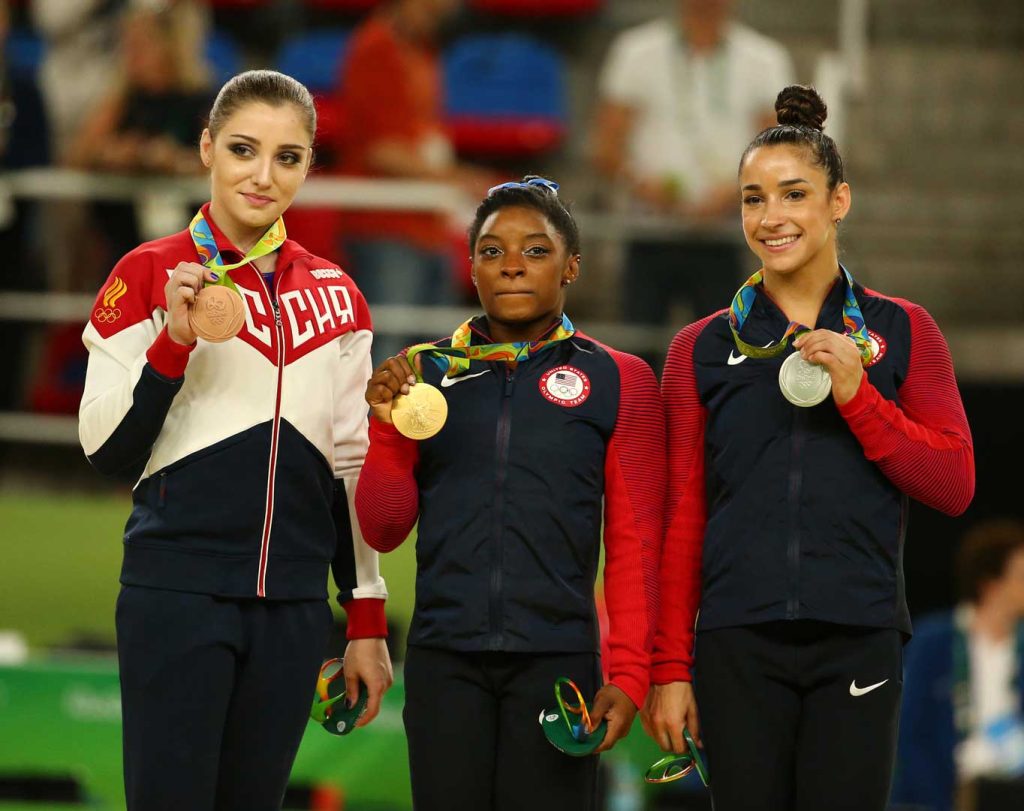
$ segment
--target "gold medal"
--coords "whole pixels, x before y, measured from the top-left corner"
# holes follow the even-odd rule
[[[446,399],[439,389],[427,383],[420,382],[411,386],[408,395],[400,395],[393,400],[391,416],[397,430],[406,437],[417,440],[429,438],[439,432],[444,425],[447,417],[448,407]]]
[[[797,351],[786,358],[779,371],[779,383],[781,391],[787,400],[796,406],[805,407],[815,406],[823,401],[831,391],[832,381],[827,369],[822,365],[809,362],[803,359]]]
[[[229,287],[221,285],[211,285],[203,288],[198,294],[194,303],[189,309],[189,324],[196,335],[210,342],[223,342],[237,335],[245,321],[245,309],[241,296]]]

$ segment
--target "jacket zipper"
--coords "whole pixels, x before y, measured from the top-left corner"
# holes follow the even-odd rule
[[[265,521],[262,534],[257,585],[257,597],[266,598],[266,580],[274,502],[274,486],[280,427],[280,416],[283,381],[284,359],[284,335],[280,311],[276,295],[272,295],[262,275],[257,268],[250,264],[260,280],[273,308],[278,347],[277,360],[277,380],[275,404],[268,468],[268,475],[265,508]],[[274,277],[275,290],[281,274],[279,270]]]
[[[800,522],[800,502],[802,490],[802,451],[805,440],[803,425],[806,415],[803,408],[794,408],[794,425],[791,437],[791,449],[788,490],[790,521],[790,535],[787,554],[790,584],[786,615],[787,619],[799,619]]]
[[[490,617],[490,635],[488,649],[493,650],[500,650],[503,644],[502,618],[503,560],[503,516],[504,486],[506,478],[511,429],[510,418],[510,403],[515,380],[513,371],[507,368],[504,380],[501,410],[497,427],[494,520],[492,532],[491,567],[491,583],[489,613]]]

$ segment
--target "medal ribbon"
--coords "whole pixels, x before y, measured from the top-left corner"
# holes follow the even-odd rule
[[[416,355],[424,350],[440,357],[430,357],[448,377],[452,378],[468,371],[472,361],[488,362],[501,361],[510,362],[527,361],[558,342],[568,339],[575,333],[575,328],[567,315],[563,314],[560,322],[546,337],[535,341],[513,342],[471,345],[471,318],[459,326],[453,335],[451,347],[441,347],[428,343],[415,345],[407,350],[407,358],[411,365]]]
[[[753,274],[737,291],[730,306],[729,321],[736,346],[743,355],[756,358],[775,358],[784,352],[790,338],[811,331],[811,328],[795,321],[790,322],[779,342],[769,347],[758,347],[747,343],[740,338],[739,333],[749,314],[756,297],[756,286],[763,281],[763,269]],[[844,334],[853,340],[858,349],[863,364],[869,363],[873,355],[863,315],[854,293],[852,277],[846,269],[840,266],[846,285],[843,308]]]
[[[233,263],[224,262],[209,223],[201,208],[189,224],[189,232],[203,265],[209,268],[222,271],[217,282],[211,283],[224,285],[237,292],[237,288],[225,272],[238,267],[274,252],[283,244],[287,236],[283,218],[279,217],[240,261]]]

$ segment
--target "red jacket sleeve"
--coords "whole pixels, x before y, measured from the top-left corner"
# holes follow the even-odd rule
[[[685,327],[674,339],[669,349],[662,379],[662,395],[667,417],[668,439],[668,472],[665,520],[665,537],[660,566],[660,607],[652,660],[651,682],[657,684],[691,680],[691,673],[694,630],[701,590],[701,556],[706,517],[704,469],[704,429],[707,415],[698,395],[693,362],[694,343],[709,319],[705,319]]]
[[[400,434],[394,426],[371,417],[369,421],[370,444],[358,482],[355,500],[356,512],[363,537],[367,544],[379,552],[388,552],[400,545],[410,534],[418,517],[418,488],[414,472],[418,461],[418,443]]]
[[[973,443],[954,374],[951,357],[945,340],[934,320],[922,307],[903,300],[896,300],[909,313],[911,328],[911,350],[906,378],[899,389],[900,405],[884,398],[864,375],[856,395],[838,409],[863,448],[867,458],[875,462],[888,479],[905,494],[948,515],[959,515],[966,509],[973,497],[975,486]]]
[[[609,626],[607,639],[609,680],[625,692],[638,707],[643,704],[649,685],[650,654],[658,606],[657,568],[659,563],[664,501],[665,431],[663,409],[655,375],[646,362],[634,356],[608,349],[620,371],[620,400],[615,428],[608,444],[605,463],[604,590]]]

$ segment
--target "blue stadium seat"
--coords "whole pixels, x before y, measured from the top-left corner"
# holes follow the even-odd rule
[[[340,82],[340,73],[349,37],[349,32],[341,29],[327,29],[301,34],[291,38],[282,45],[276,60],[276,69],[301,81],[313,94],[330,92],[337,88]]]
[[[243,69],[243,60],[240,48],[234,38],[224,31],[214,30],[208,36],[204,49],[204,55],[212,70],[212,84],[216,87],[220,86]]]
[[[461,152],[483,157],[525,157],[543,154],[557,147],[565,137],[567,117],[564,61],[559,53],[536,39],[520,34],[480,34],[462,38],[444,53],[443,59],[446,117],[456,148]]]
[[[45,42],[35,31],[25,28],[13,28],[9,33],[4,46],[7,62],[13,72],[19,74],[35,74],[40,66],[45,53]]]

